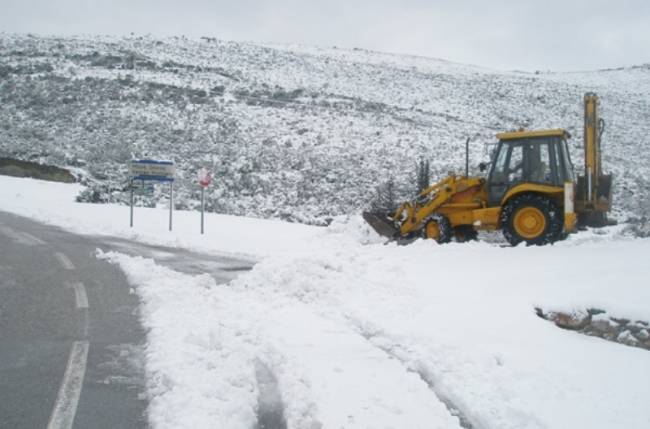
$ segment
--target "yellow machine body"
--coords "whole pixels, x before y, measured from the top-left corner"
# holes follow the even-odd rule
[[[588,224],[602,223],[611,205],[611,176],[603,176],[601,172],[600,142],[603,126],[597,115],[597,97],[590,93],[585,95],[585,175],[575,179],[567,142],[571,135],[563,129],[507,132],[497,134],[498,143],[491,161],[487,178],[451,175],[424,190],[412,201],[403,203],[392,215],[385,218],[364,212],[365,219],[380,233],[395,238],[410,238],[422,236],[442,242],[449,241],[454,235],[460,240],[471,238],[480,230],[503,230],[507,240],[514,244],[524,241],[529,244],[543,244],[553,242],[565,234],[575,232],[579,221]]]
[[[523,183],[509,190],[498,206],[488,207],[487,189],[485,179],[476,177],[450,176],[440,182],[435,184],[423,191],[415,202],[406,202],[399,207],[393,218],[400,223],[399,234],[405,237],[412,233],[424,228],[427,221],[434,214],[445,215],[453,229],[467,225],[475,230],[496,230],[500,228],[500,219],[503,206],[514,197],[527,193],[531,193],[548,196],[557,202],[558,206],[563,205],[564,193],[564,188],[530,183]],[[576,214],[572,212],[564,212],[563,227],[566,233],[575,232],[576,222]],[[430,237],[425,230],[424,235],[438,240],[438,231]]]

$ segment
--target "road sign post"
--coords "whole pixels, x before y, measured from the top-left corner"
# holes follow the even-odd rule
[[[169,226],[169,230],[172,231],[173,197],[173,185],[175,170],[175,166],[173,161],[144,159],[140,160],[131,160],[129,168],[130,180],[130,227],[133,227],[134,209],[134,182],[141,179],[143,186],[146,181],[161,182],[169,182],[170,186]]]
[[[201,234],[204,234],[204,221],[205,199],[205,188],[210,184],[212,179],[212,175],[209,171],[202,167],[197,174],[198,182],[201,187],[201,229],[200,227]]]
[[[201,186],[201,234],[204,234],[204,217],[205,199],[205,188]]]
[[[133,227],[134,213],[134,182],[132,178],[130,181],[130,227]]]
[[[174,202],[173,195],[173,181],[169,181],[170,189],[170,196],[169,215],[169,231],[172,231],[172,226],[173,206],[173,200]]]

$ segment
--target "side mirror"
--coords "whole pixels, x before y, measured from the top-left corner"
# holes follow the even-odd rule
[[[481,162],[479,165],[479,170],[482,172],[486,171],[489,163]]]

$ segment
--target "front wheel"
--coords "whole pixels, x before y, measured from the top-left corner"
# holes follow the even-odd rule
[[[514,246],[523,241],[528,245],[543,245],[559,240],[562,230],[562,219],[560,211],[556,203],[552,200],[544,196],[535,194],[524,194],[513,199],[506,204],[501,213],[500,221],[504,236],[509,243]]]
[[[427,239],[433,239],[440,244],[447,243],[452,239],[453,231],[450,221],[443,215],[439,214],[435,214],[426,222],[423,231],[423,237]]]

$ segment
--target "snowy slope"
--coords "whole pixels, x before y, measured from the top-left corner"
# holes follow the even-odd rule
[[[619,217],[645,215],[650,200],[647,145],[650,128],[650,66],[577,73],[539,73],[503,72],[427,58],[354,50],[292,46],[270,46],[205,39],[130,37],[39,37],[1,34],[0,43],[0,154],[80,168],[91,175],[85,180],[99,192],[83,196],[89,200],[125,201],[126,162],[133,157],[175,158],[179,168],[178,208],[195,208],[199,201],[193,175],[200,165],[214,169],[218,177],[208,196],[209,211],[319,223],[334,215],[358,212],[371,202],[376,186],[394,176],[405,198],[413,192],[414,163],[421,157],[430,159],[434,177],[462,168],[464,138],[473,137],[471,165],[486,159],[484,143],[494,142],[494,133],[523,126],[529,128],[566,127],[574,134],[574,161],[579,167],[582,126],[582,97],[585,91],[596,91],[602,98],[602,114],[608,125],[605,137],[604,165],[616,175],[616,205]],[[163,191],[151,198],[142,197],[143,205],[165,200]]]
[[[129,229],[127,207],[73,203],[80,186],[0,177],[0,209],[87,234],[106,234],[217,253],[249,254],[260,261],[252,271],[222,286],[207,275],[192,276],[174,272],[150,260],[97,250],[97,256],[122,267],[141,300],[143,323],[147,329],[146,368],[150,401],[149,418],[153,428],[248,428],[255,424],[260,386],[257,372],[262,366],[276,379],[288,428],[446,428],[517,429],[612,428],[643,429],[650,426],[650,362],[648,351],[561,329],[535,315],[535,308],[572,312],[598,307],[615,317],[634,320],[647,328],[650,320],[650,266],[646,263],[650,240],[623,237],[619,227],[583,232],[552,246],[511,248],[485,242],[441,245],[423,239],[408,246],[385,245],[356,217],[340,218],[326,228],[220,215],[207,216],[207,235],[198,234],[198,214],[188,211],[176,212],[176,231],[167,233],[165,209],[138,209],[135,229]]]

